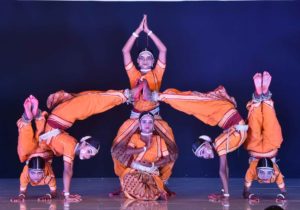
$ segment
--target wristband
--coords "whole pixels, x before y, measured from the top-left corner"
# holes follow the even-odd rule
[[[137,38],[140,36],[135,32],[133,32],[132,35],[133,36]]]
[[[146,34],[149,36],[153,33],[151,30]]]

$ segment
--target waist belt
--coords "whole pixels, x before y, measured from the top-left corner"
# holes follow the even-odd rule
[[[51,130],[39,136],[39,140],[40,142],[45,141],[46,141],[47,144],[49,144],[52,138],[56,136],[61,133],[60,129],[54,129],[52,130]]]
[[[156,167],[150,167],[144,166],[136,162],[132,162],[131,164],[131,168],[135,169],[139,171],[145,172],[151,174],[157,175],[158,177],[159,173],[158,168]]]
[[[132,109],[131,113],[130,118],[134,119],[139,118],[139,117],[141,113],[139,112],[133,111]],[[157,108],[153,109],[150,111],[149,112],[154,115],[159,115],[160,108],[159,107],[155,107]]]

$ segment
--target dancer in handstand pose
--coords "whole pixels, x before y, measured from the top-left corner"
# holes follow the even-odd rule
[[[19,135],[18,138],[18,146],[17,148],[20,161],[26,163],[20,176],[20,191],[18,196],[14,198],[11,198],[11,202],[23,202],[26,198],[28,184],[31,184],[33,186],[48,185],[50,189],[50,193],[48,193],[44,196],[38,198],[38,200],[50,200],[56,197],[56,183],[55,176],[53,172],[51,164],[53,155],[53,152],[44,148],[39,145],[39,135],[44,132],[44,129],[46,120],[45,118],[47,114],[46,112],[41,112],[38,107],[38,101],[35,97],[31,95],[25,101],[23,105],[24,107],[24,113],[17,123]],[[32,124],[33,118],[35,123],[35,130],[33,129]]]
[[[269,90],[270,83],[272,78],[268,71],[262,73],[256,73],[253,78],[255,87],[255,91],[251,100],[247,105],[247,109],[249,110],[248,117],[248,123],[249,127],[247,139],[244,144],[245,149],[248,151],[250,156],[249,161],[249,167],[246,173],[245,178],[243,197],[247,199],[252,203],[259,202],[259,197],[249,191],[253,181],[256,180],[260,183],[271,183],[276,182],[280,191],[276,198],[276,202],[283,202],[286,198],[286,189],[283,177],[276,162],[276,155],[282,143],[283,139],[280,125],[276,116],[274,105],[274,103],[271,98],[272,94]]]

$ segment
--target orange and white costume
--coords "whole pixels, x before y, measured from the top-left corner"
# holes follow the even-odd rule
[[[213,126],[217,125],[225,130],[224,132],[218,136],[215,140],[213,144],[219,156],[226,154],[235,150],[241,146],[245,140],[247,135],[247,127],[244,121],[241,117],[236,109],[236,104],[234,98],[230,97],[227,93],[224,87],[221,86],[213,91],[206,93],[202,93],[194,91],[187,91],[183,92],[175,89],[168,89],[162,93],[157,95],[157,100],[167,103],[175,109],[183,112],[189,115],[192,115],[198,119],[206,124]]]
[[[56,93],[59,96],[54,97],[56,101],[51,104],[58,104],[52,111],[48,118],[46,128],[46,133],[39,138],[53,151],[56,156],[63,156],[64,161],[69,162],[73,162],[75,155],[75,149],[77,144],[77,140],[66,132],[64,131],[71,127],[76,120],[83,120],[93,115],[101,113],[106,111],[114,107],[127,101],[127,96],[125,91],[119,91],[111,90],[107,91],[87,91],[77,94],[68,94],[63,91],[60,91]]]
[[[140,113],[148,111],[154,115],[155,122],[154,120],[155,127],[154,128],[157,133],[158,134],[165,139],[171,158],[173,162],[165,166],[163,173],[165,177],[170,177],[171,175],[172,168],[177,157],[178,152],[173,133],[168,123],[163,120],[159,115],[159,103],[156,101],[147,101],[143,100],[141,95],[139,99],[133,102],[133,106],[134,108],[131,113],[130,119],[126,120],[121,126],[118,131],[117,135],[113,141],[112,150],[112,155],[114,163],[114,168],[116,176],[121,176],[128,163],[128,157],[123,154],[132,135],[137,132],[139,122],[138,120]],[[150,71],[143,75],[134,65],[132,62],[125,66],[126,71],[130,82],[130,87],[135,88],[139,80],[146,79],[149,85],[150,91],[159,91],[162,82],[162,78],[165,71],[166,66],[159,59],[154,69]]]
[[[271,179],[266,183],[271,183],[276,182],[279,188],[281,189],[285,187],[283,176],[278,166],[275,161],[275,158],[280,147],[283,141],[281,127],[278,121],[274,107],[274,103],[271,99],[259,101],[252,100],[247,104],[248,114],[248,126],[249,124],[248,134],[247,138],[244,144],[245,149],[249,152],[250,158],[249,164],[250,164],[245,176],[245,186],[250,188],[252,181],[256,180],[261,183],[257,176],[257,170],[256,168],[259,158],[268,158],[273,159],[273,168],[275,173]]]
[[[17,147],[19,158],[21,162],[29,161],[33,157],[38,157],[36,156],[42,157],[45,161],[44,178],[40,182],[36,183],[32,182],[29,177],[28,171],[28,167],[29,166],[25,165],[22,172],[20,176],[20,191],[25,192],[29,183],[33,186],[42,185],[48,185],[51,191],[56,191],[56,181],[55,176],[53,172],[51,164],[53,155],[52,151],[46,148],[39,145],[39,135],[44,132],[45,125],[47,113],[43,112],[36,120],[35,118],[36,131],[34,132],[32,127],[31,122],[28,122],[22,118],[18,120],[17,124],[19,133],[18,140],[18,147]]]
[[[126,197],[131,199],[148,200],[155,200],[159,198],[162,193],[166,193],[164,186],[164,182],[167,181],[166,177],[161,173],[161,169],[165,167],[159,168],[152,172],[147,172],[148,167],[141,166],[137,163],[140,161],[145,161],[154,163],[160,159],[160,158],[168,156],[169,154],[166,143],[165,143],[163,138],[158,135],[152,135],[152,142],[150,148],[147,150],[138,154],[132,155],[131,159],[130,164],[123,172],[120,178],[122,189]],[[140,134],[134,134],[129,141],[128,146],[135,148],[141,148],[147,145],[140,138]]]

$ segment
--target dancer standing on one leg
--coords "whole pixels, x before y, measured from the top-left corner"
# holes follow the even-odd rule
[[[246,105],[249,111],[248,118],[249,129],[247,138],[244,145],[246,150],[248,150],[250,156],[249,161],[250,164],[245,177],[245,182],[243,196],[252,203],[259,202],[259,197],[249,191],[253,181],[256,180],[260,183],[271,183],[276,182],[280,191],[276,198],[276,202],[283,202],[286,198],[286,189],[283,177],[276,162],[276,155],[282,143],[283,139],[280,125],[278,121],[274,107],[274,103],[271,98],[272,95],[269,89],[272,77],[266,70],[263,74],[259,73],[256,73],[253,78],[255,87],[255,91],[252,100]]]

